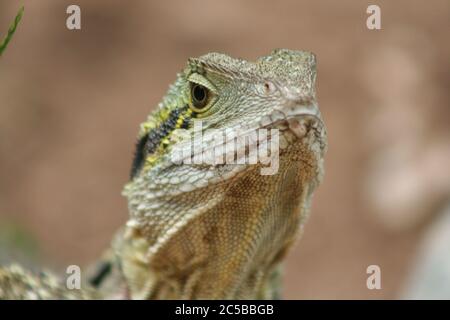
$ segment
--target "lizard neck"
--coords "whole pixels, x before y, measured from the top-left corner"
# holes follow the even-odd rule
[[[120,250],[123,272],[129,286],[132,298],[141,299],[251,299],[274,298],[279,288],[278,266],[298,234],[305,220],[309,206],[310,196],[315,184],[311,170],[305,170],[301,161],[283,161],[280,165],[280,171],[277,175],[261,177],[257,166],[234,181],[197,191],[202,195],[190,194],[189,199],[206,199],[195,206],[196,215],[191,214],[192,208],[186,210],[184,216],[190,219],[164,233],[165,238],[148,235],[145,225],[129,225]],[[177,202],[182,203],[184,199],[178,198]]]

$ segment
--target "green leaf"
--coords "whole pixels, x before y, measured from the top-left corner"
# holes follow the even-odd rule
[[[0,43],[0,56],[2,55],[8,44],[12,38],[13,35],[21,19],[24,12],[24,8],[23,5],[17,14],[14,21],[11,25],[8,31],[8,33],[4,40]]]

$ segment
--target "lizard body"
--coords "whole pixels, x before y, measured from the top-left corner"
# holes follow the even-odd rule
[[[101,297],[100,293],[95,291],[94,288],[85,288],[82,290],[70,290],[65,287],[60,278],[50,273],[41,272],[37,276],[15,264],[6,268],[0,268],[0,300],[7,299],[33,300],[58,299],[70,300],[89,299],[97,299]]]
[[[248,299],[277,297],[280,265],[287,251],[299,236],[308,215],[312,194],[323,177],[323,158],[327,145],[325,128],[317,105],[315,91],[316,65],[315,56],[309,52],[280,49],[253,62],[232,58],[224,54],[212,53],[190,60],[157,108],[141,126],[129,183],[125,186],[124,194],[128,199],[130,218],[113,242],[109,269],[114,276],[96,277],[95,285],[103,296],[142,299]],[[273,147],[265,162],[248,163],[249,154],[260,154],[261,147]],[[248,143],[231,150],[220,148],[227,141],[243,139]],[[218,155],[214,153],[215,162],[198,161],[209,150],[221,150]],[[263,128],[267,134],[261,141],[259,134]],[[190,152],[178,158],[180,150],[186,150]],[[218,131],[225,139],[215,141]],[[195,139],[200,132],[202,140]]]

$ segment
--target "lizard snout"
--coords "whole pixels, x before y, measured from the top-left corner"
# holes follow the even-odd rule
[[[305,115],[306,116],[313,116],[321,120],[321,116],[317,102],[314,96],[310,95],[298,95],[292,96],[285,96],[285,101],[277,109],[285,114],[286,118],[296,117]]]

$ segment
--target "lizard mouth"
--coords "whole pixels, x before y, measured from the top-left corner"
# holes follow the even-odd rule
[[[285,134],[289,132],[299,139],[303,138],[310,130],[324,130],[324,124],[322,120],[318,106],[314,99],[306,97],[294,100],[289,99],[277,107],[270,113],[261,118],[258,125],[260,128],[273,129],[277,129],[281,131]]]
[[[318,141],[319,141],[322,146],[325,134],[325,126],[316,106],[304,107],[290,108],[282,110],[278,109],[273,112],[269,115],[264,117],[260,122],[260,128],[269,129],[277,129],[280,133],[280,148],[283,149],[287,148],[291,144],[303,141],[308,137]]]
[[[316,108],[311,108],[307,110],[303,107],[282,112],[278,109],[258,120],[247,124],[243,127],[223,129],[219,130],[219,135],[224,139],[215,140],[215,135],[210,132],[201,136],[201,143],[192,142],[191,140],[186,141],[178,145],[177,155],[174,162],[181,162],[186,163],[186,159],[191,159],[187,163],[194,163],[194,158],[208,154],[214,154],[213,159],[209,160],[215,163],[222,163],[221,159],[236,159],[236,163],[241,163],[238,159],[244,159],[257,150],[279,148],[282,153],[291,146],[301,143],[309,145],[318,141],[322,150],[325,145],[325,127],[319,113],[315,113]],[[232,148],[228,149],[226,145],[230,141],[232,141]],[[241,144],[233,144],[238,140],[245,143]],[[275,131],[278,137],[274,142],[274,137]],[[260,131],[266,131],[261,136]],[[183,155],[180,159],[178,155]]]
[[[284,133],[289,132],[296,136],[298,139],[305,137],[309,131],[314,130],[319,130],[323,129],[323,122],[319,117],[312,115],[306,114],[308,115],[299,115],[276,121],[269,125],[262,128],[271,129],[277,129]]]

